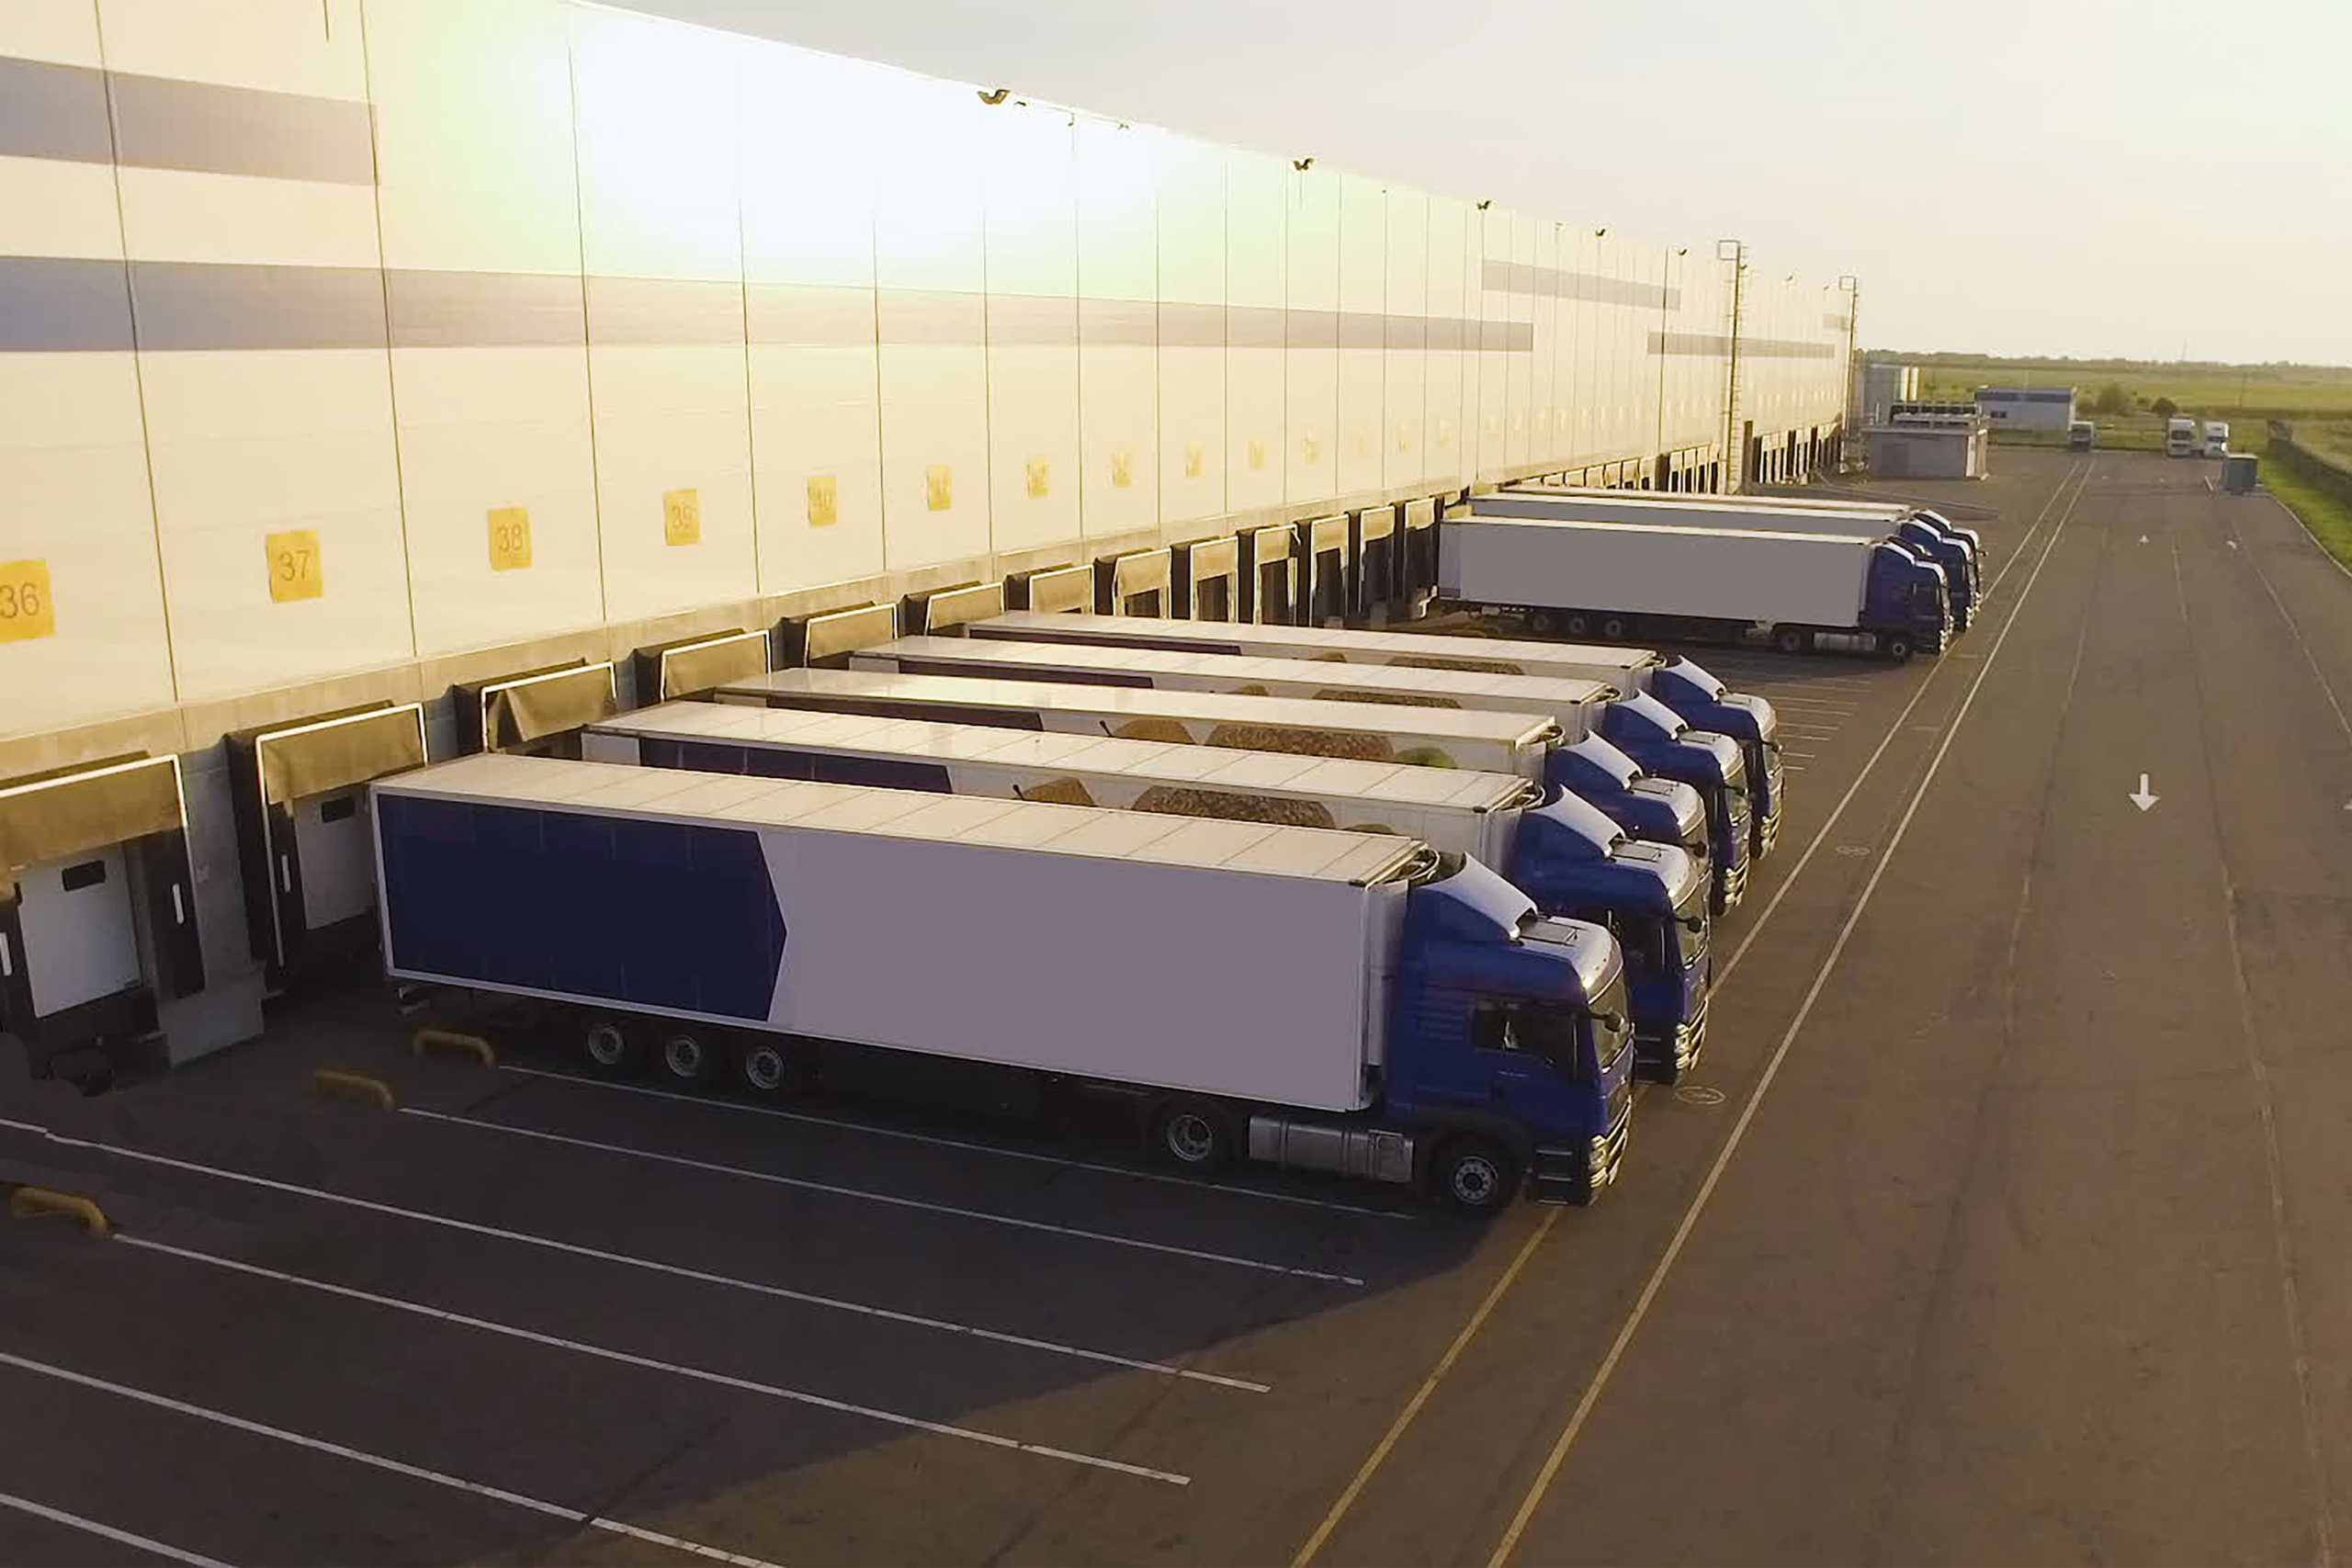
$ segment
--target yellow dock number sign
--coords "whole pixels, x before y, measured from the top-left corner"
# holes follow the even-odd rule
[[[665,491],[662,500],[665,544],[671,546],[689,546],[700,544],[701,535],[698,491],[693,488]]]
[[[41,638],[52,635],[55,629],[54,612],[48,562],[36,559],[0,563],[0,643]]]
[[[319,537],[314,530],[304,529],[268,534],[266,538],[269,594],[272,602],[282,603],[318,598],[323,595],[323,570]]]
[[[529,569],[533,563],[529,513],[527,508],[516,506],[492,509],[488,512],[488,531],[490,567],[493,572]]]

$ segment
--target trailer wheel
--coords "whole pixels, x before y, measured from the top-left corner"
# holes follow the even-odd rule
[[[1617,616],[1607,616],[1600,621],[1600,635],[1606,640],[1614,641],[1623,639],[1628,634],[1628,623],[1624,618]]]
[[[1909,637],[1899,634],[1887,638],[1883,645],[1884,655],[1892,662],[1899,664],[1907,662],[1913,655],[1914,644]]]
[[[1551,637],[1558,628],[1558,619],[1552,612],[1542,610],[1529,611],[1526,616],[1527,628],[1539,637]]]
[[[721,1075],[729,1059],[722,1044],[706,1032],[693,1030],[673,1030],[662,1035],[657,1060],[662,1076],[684,1087],[699,1088],[707,1086]]]
[[[1809,650],[1811,643],[1810,636],[1800,629],[1785,628],[1778,632],[1775,638],[1776,645],[1781,652],[1788,654],[1801,654]]]
[[[1581,637],[1589,634],[1589,618],[1581,613],[1572,614],[1566,617],[1564,626],[1566,633],[1572,637]]]
[[[602,1076],[616,1078],[634,1077],[643,1069],[647,1054],[646,1044],[639,1032],[624,1021],[611,1016],[593,1015],[582,1021],[580,1040],[582,1053],[591,1069]]]
[[[808,1092],[815,1085],[809,1063],[775,1040],[756,1039],[742,1044],[736,1056],[736,1072],[741,1082],[752,1092],[763,1096],[780,1096]]]
[[[1213,1174],[1230,1163],[1234,1150],[1230,1123],[1220,1110],[1199,1100],[1184,1100],[1167,1104],[1154,1118],[1150,1144],[1159,1156],[1176,1168],[1195,1174]]]
[[[1457,1211],[1482,1217],[1498,1213],[1512,1201],[1521,1185],[1517,1163],[1501,1145],[1480,1135],[1463,1135],[1448,1141],[1440,1150],[1432,1166],[1433,1187],[1438,1196]]]

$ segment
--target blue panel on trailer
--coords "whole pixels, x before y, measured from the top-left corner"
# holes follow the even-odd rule
[[[394,969],[494,985],[567,992],[648,1008],[760,1020],[769,1012],[786,932],[755,831],[646,821],[390,795],[379,797],[385,874],[384,899]]]

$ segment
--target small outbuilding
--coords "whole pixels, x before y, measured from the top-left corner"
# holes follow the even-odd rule
[[[1986,473],[1986,432],[1981,420],[1963,423],[1889,424],[1864,431],[1869,472],[1875,478],[1980,479]]]

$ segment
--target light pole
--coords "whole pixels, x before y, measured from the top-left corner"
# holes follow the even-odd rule
[[[1846,297],[1845,312],[1849,341],[1845,369],[1847,381],[1846,415],[1840,434],[1840,468],[1844,467],[1847,442],[1857,439],[1860,399],[1857,388],[1856,345],[1858,324],[1858,277],[1847,273],[1837,277],[1836,288]]]
[[[1744,479],[1745,452],[1737,439],[1739,333],[1746,263],[1744,243],[1736,239],[1719,240],[1717,251],[1719,260],[1731,264],[1732,286],[1727,338],[1726,378],[1724,400],[1723,487],[1725,493],[1739,493]]]
[[[1659,349],[1657,358],[1657,452],[1653,461],[1654,476],[1657,458],[1666,456],[1665,438],[1666,384],[1672,362],[1671,343],[1672,274],[1674,259],[1687,254],[1689,247],[1681,247],[1665,255],[1661,274]]]

